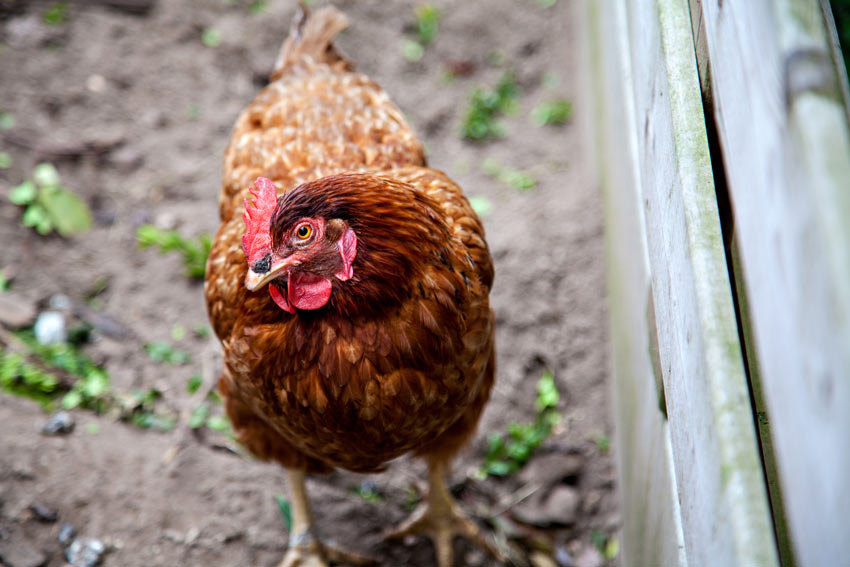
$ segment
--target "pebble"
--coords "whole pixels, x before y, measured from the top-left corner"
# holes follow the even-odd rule
[[[33,302],[27,300],[18,294],[8,291],[0,294],[0,323],[11,329],[16,329],[26,327],[32,324],[36,318],[37,311]]]
[[[64,546],[69,546],[74,539],[76,535],[76,531],[74,527],[69,523],[66,522],[61,525],[58,536],[58,541]]]
[[[558,567],[556,561],[550,556],[540,551],[533,551],[529,557],[529,560],[534,567]]]
[[[575,567],[575,562],[573,558],[567,549],[562,545],[556,546],[554,557],[559,567]]]
[[[58,515],[55,510],[46,506],[39,504],[31,504],[28,508],[32,513],[34,518],[40,522],[47,523],[55,523],[58,519]]]
[[[25,541],[13,541],[4,543],[0,549],[1,564],[10,567],[42,567],[47,564],[48,559],[44,552],[34,547]]]
[[[573,488],[566,485],[557,485],[547,493],[541,491],[533,495],[515,507],[512,512],[513,516],[518,520],[526,524],[544,527],[554,525],[573,525],[576,521],[581,502],[581,495]]]
[[[37,317],[34,329],[35,336],[39,343],[44,344],[52,344],[65,342],[67,337],[65,319],[62,313],[55,311],[44,311]]]
[[[581,455],[556,452],[542,455],[534,458],[522,471],[517,479],[524,483],[531,482],[546,486],[577,477],[581,474],[585,464],[584,459]]]
[[[84,539],[86,540],[75,539],[65,551],[65,556],[68,562],[74,567],[93,567],[97,565],[106,549],[105,545],[100,540],[94,539]]]
[[[75,427],[75,419],[68,411],[61,410],[52,414],[45,423],[41,430],[42,434],[49,435],[62,435],[72,433]]]
[[[605,563],[605,560],[599,552],[592,546],[588,546],[578,553],[575,560],[576,567],[603,567]]]

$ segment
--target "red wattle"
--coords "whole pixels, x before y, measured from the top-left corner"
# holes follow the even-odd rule
[[[282,294],[280,290],[277,286],[272,284],[268,286],[270,294],[272,298],[279,307],[285,311],[291,314],[295,314],[295,308],[291,306],[286,297]]]
[[[288,281],[288,304],[302,310],[314,310],[322,307],[329,301],[332,290],[332,284],[329,279],[314,274],[302,272],[291,272]]]

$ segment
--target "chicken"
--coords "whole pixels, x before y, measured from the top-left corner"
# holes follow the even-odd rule
[[[434,539],[440,567],[452,565],[452,536],[460,534],[493,551],[474,523],[462,514],[443,483],[449,461],[472,435],[494,381],[494,316],[487,298],[495,275],[482,224],[459,187],[443,173],[427,167],[422,147],[399,111],[380,87],[353,69],[332,45],[333,36],[347,26],[347,19],[332,7],[296,19],[267,86],[239,117],[226,150],[220,204],[221,223],[208,259],[205,290],[208,313],[225,355],[219,389],[239,440],[258,458],[277,462],[288,470],[293,511],[290,545],[281,566],[324,565],[327,559],[360,560],[317,539],[305,487],[305,474],[331,471],[336,467],[359,472],[378,472],[396,457],[410,452],[427,460],[430,490],[419,510],[390,537],[422,531]]]

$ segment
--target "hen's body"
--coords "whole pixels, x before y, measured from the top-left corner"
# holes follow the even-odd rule
[[[397,108],[374,82],[349,70],[349,64],[335,53],[329,41],[346,23],[339,12],[323,11],[308,19],[284,47],[271,82],[238,118],[226,152],[220,206],[222,223],[215,238],[208,263],[205,291],[210,319],[225,351],[221,390],[239,439],[259,458],[277,461],[287,468],[318,472],[338,467],[356,471],[379,471],[389,460],[410,451],[444,464],[470,435],[489,396],[494,374],[493,316],[487,299],[494,272],[480,222],[457,185],[442,173],[425,167],[423,150]],[[258,175],[272,179],[280,195],[310,181],[316,195],[339,186],[362,196],[362,202],[351,204],[358,240],[351,281],[334,281],[330,301],[320,309],[290,313],[278,307],[267,290],[249,291],[244,284],[249,268],[242,245],[244,200]]]

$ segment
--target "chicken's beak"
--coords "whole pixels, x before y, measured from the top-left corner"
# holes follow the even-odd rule
[[[300,264],[300,261],[290,258],[285,258],[271,267],[269,271],[265,273],[258,273],[249,267],[245,280],[245,286],[249,291],[253,291],[259,289],[278,277],[288,268]]]

